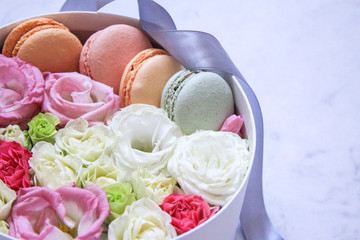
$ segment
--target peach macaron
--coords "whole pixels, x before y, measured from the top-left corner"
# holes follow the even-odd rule
[[[82,49],[82,45],[79,39],[75,35],[71,33],[69,29],[62,24],[52,19],[46,18],[34,18],[26,21],[14,28],[7,37],[4,43],[2,54],[8,57],[17,57],[39,68],[43,72],[67,72],[78,71],[79,67],[78,64],[80,53]]]

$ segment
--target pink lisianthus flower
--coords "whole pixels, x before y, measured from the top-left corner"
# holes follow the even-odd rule
[[[42,107],[42,112],[50,112],[60,119],[60,127],[64,127],[68,121],[73,119],[82,118],[88,121],[90,126],[99,123],[103,123],[114,113],[120,110],[120,97],[114,93],[112,88],[99,82],[95,81],[84,75],[75,72],[57,73],[52,74],[47,72],[48,73],[44,73],[45,81],[45,92]]]
[[[7,220],[9,224],[9,235],[16,238],[33,240],[52,239],[60,239],[95,240],[99,238],[102,232],[102,224],[110,213],[110,209],[105,192],[95,185],[92,185],[85,189],[67,186],[58,188],[54,191],[43,187],[33,187],[20,190],[16,201]]]
[[[195,195],[171,194],[165,198],[163,202],[160,206],[160,208],[171,216],[172,220],[171,224],[173,225],[178,235],[182,234],[192,229],[201,224],[207,220],[211,217],[219,210],[218,206],[211,209],[206,201],[199,196]]]
[[[242,116],[233,114],[225,120],[220,130],[221,131],[227,132],[231,132],[237,134],[241,137],[242,137],[242,135],[240,131],[243,125],[244,121],[242,117]]]
[[[0,54],[0,128],[6,127],[11,124],[18,124],[23,130],[28,126],[25,124],[31,120],[31,118],[39,113],[43,99],[44,87],[44,79],[42,74],[39,69],[17,58],[10,58]]]

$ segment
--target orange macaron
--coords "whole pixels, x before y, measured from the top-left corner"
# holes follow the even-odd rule
[[[14,28],[7,37],[2,50],[2,54],[9,57],[17,57],[37,67],[44,72],[67,72],[78,71],[78,63],[82,45],[79,39],[75,35],[71,33],[69,29],[62,24],[52,19],[46,18],[34,18],[26,21]]]
[[[121,100],[121,107],[125,107],[131,104],[138,103],[153,105],[160,108],[160,106],[162,91],[168,80],[177,72],[183,69],[183,66],[165,51],[161,49],[151,48],[152,49],[147,49],[137,54],[129,63],[126,67],[120,84],[119,93]]]

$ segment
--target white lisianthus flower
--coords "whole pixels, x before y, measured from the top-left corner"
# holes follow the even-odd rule
[[[113,221],[110,223],[108,231],[108,240],[116,240],[131,239],[146,240],[150,239],[155,240],[167,240],[176,237],[176,233],[175,229],[171,224],[171,217],[159,207],[156,203],[151,200],[146,198],[143,198],[139,200],[134,202],[129,206],[127,206],[124,213]]]
[[[180,128],[168,118],[164,110],[157,108],[154,106],[142,104],[133,104],[114,114],[112,118],[108,122],[108,124],[113,131],[117,138],[113,151],[113,155],[117,161],[117,163],[128,169],[129,172],[134,171],[140,167],[144,167],[148,169],[150,173],[154,174],[166,167],[167,162],[172,153],[175,144],[177,140],[182,134]]]
[[[55,138],[55,144],[57,148],[58,148],[66,154],[78,157],[82,159],[85,165],[95,161],[97,159],[104,153],[110,152],[114,142],[114,136],[111,130],[106,126],[102,124],[98,124],[91,127],[87,127],[89,126],[87,121],[83,119],[76,119],[68,122],[64,128],[59,130]]]
[[[106,154],[102,154],[97,160],[91,163],[86,167],[82,168],[80,173],[80,177],[84,187],[88,186],[93,184],[98,186],[102,189],[107,186],[121,181],[126,177],[126,171],[115,165],[114,160]]]
[[[21,144],[22,147],[27,148],[28,146],[27,141],[23,132],[18,125],[9,125],[5,128],[0,128],[0,140],[9,141],[15,141]]]
[[[180,185],[185,194],[190,195],[199,195],[210,204],[223,206],[229,201],[239,188],[246,174],[250,161],[250,154],[248,150],[248,141],[240,138],[237,134],[226,132],[204,131],[200,131],[187,136],[182,137],[178,142],[175,149],[174,154],[168,163],[168,170]]]
[[[131,181],[134,191],[136,195],[137,199],[146,198],[153,200],[156,204],[161,205],[165,197],[173,193],[176,184],[176,180],[172,177],[167,177],[162,173],[155,175],[151,174],[144,168],[139,168],[137,171],[132,173],[132,177]]]
[[[10,212],[12,207],[12,203],[15,201],[16,197],[17,196],[15,191],[7,187],[7,186],[1,179],[0,182],[0,220],[6,220]]]
[[[8,223],[4,220],[0,220],[0,233],[7,235],[9,234],[9,227]]]
[[[37,181],[37,185],[40,186],[46,187],[50,189],[55,189],[62,186],[70,186],[78,182],[78,172],[82,166],[82,161],[80,158],[74,157],[70,155],[63,156],[60,152],[57,152],[55,148],[52,144],[47,142],[41,141],[34,145],[33,150],[32,148],[33,156],[30,158],[29,163],[30,167],[34,170]]]

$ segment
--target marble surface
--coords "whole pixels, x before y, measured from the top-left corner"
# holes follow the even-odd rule
[[[220,41],[257,95],[263,111],[265,131],[264,176],[264,196],[268,212],[273,223],[285,239],[299,240],[310,239],[343,240],[360,239],[360,115],[357,111],[360,103],[360,0],[275,0],[271,1],[257,0],[250,1],[240,0],[185,0],[179,1],[157,0],[170,13],[179,29],[204,31],[212,34]],[[54,0],[0,0],[0,26],[21,18],[58,11],[64,1]],[[100,11],[138,17],[136,1],[118,0],[105,7]]]

